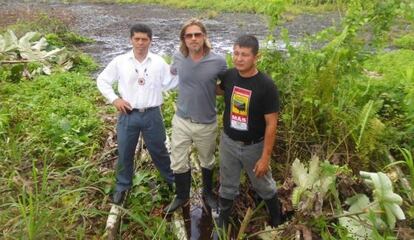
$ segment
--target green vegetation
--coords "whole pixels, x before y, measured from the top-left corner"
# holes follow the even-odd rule
[[[105,148],[108,131],[115,126],[104,121],[106,114],[113,112],[113,108],[103,107],[103,100],[90,73],[97,69],[97,65],[91,57],[75,50],[76,43],[84,42],[84,38],[64,30],[61,22],[51,19],[43,30],[37,25],[37,32],[25,33],[21,29],[34,29],[30,24],[26,25],[22,23],[9,28],[1,42],[0,61],[5,64],[0,65],[0,144],[1,150],[0,185],[0,224],[2,228],[0,236],[5,239],[86,239],[103,236],[109,208],[108,195],[113,185],[113,147]],[[161,196],[166,196],[167,187],[159,184],[155,188],[148,185],[150,181],[156,182],[159,178],[153,173],[152,165],[146,163],[134,180],[134,196],[128,204],[127,217],[131,221],[122,225],[123,229],[134,228],[121,237],[144,236],[152,237],[168,235],[165,221],[153,212],[161,203]],[[69,56],[71,68],[64,71],[51,60],[55,59],[48,51],[60,52],[59,48],[66,48],[65,56]],[[50,72],[39,72],[28,77],[24,72],[42,68],[43,64],[49,64]],[[52,29],[58,30],[45,34],[41,34]],[[10,29],[19,34],[17,38]],[[32,48],[41,45],[38,50]],[[52,56],[50,59],[43,56]],[[40,20],[45,20],[43,15]]]
[[[276,164],[274,174],[284,180],[289,177],[288,172],[300,169],[297,163],[291,163],[295,159],[310,159],[313,155],[351,169],[356,175],[362,170],[379,171],[392,161],[394,155],[399,159],[406,159],[407,163],[403,170],[411,180],[410,157],[414,149],[413,113],[414,51],[407,49],[396,50],[387,52],[383,50],[388,44],[386,36],[394,24],[404,21],[412,25],[412,20],[397,18],[397,13],[407,13],[403,1],[360,1],[356,0],[349,3],[346,14],[340,27],[327,29],[314,36],[305,39],[300,46],[294,47],[290,44],[287,31],[283,30],[280,37],[287,45],[287,55],[273,50],[265,50],[259,67],[270,74],[279,87],[282,95],[283,107],[280,117],[277,153],[286,165]],[[306,177],[307,181],[295,181],[296,186],[291,199],[296,213],[291,226],[305,222],[310,230],[319,233],[325,239],[346,239],[349,234],[361,234],[361,230],[354,227],[363,225],[367,231],[364,235],[371,239],[381,239],[395,236],[393,230],[396,218],[402,220],[402,211],[394,205],[390,207],[382,200],[371,200],[367,197],[352,198],[344,202],[340,201],[354,195],[345,195],[340,183],[341,179],[337,179],[334,189],[327,184],[332,180],[322,175],[318,177]],[[362,216],[350,226],[348,221],[339,227],[334,219],[348,211],[353,212],[364,211],[369,214]],[[404,211],[411,212],[413,208],[412,196],[408,196],[405,203],[399,198],[398,203]],[[391,182],[385,180],[385,175],[378,173],[385,188],[391,189]],[[407,196],[407,188],[397,188],[396,192],[402,196]],[[403,182],[405,177],[402,172],[394,181]],[[308,174],[313,176],[312,169],[317,169],[311,161]],[[314,201],[314,190],[323,197]],[[412,228],[413,219],[410,215],[406,221]],[[320,41],[324,42],[324,48],[314,48]],[[345,175],[343,172],[333,171],[336,177]],[[306,197],[304,203],[299,203],[303,193]],[[367,210],[374,205],[383,209]],[[387,214],[379,217],[378,212],[384,212]],[[399,151],[400,146],[406,148],[404,152]],[[316,209],[324,213],[317,215]],[[318,208],[311,208],[315,202]],[[345,205],[351,206],[345,212]],[[375,190],[376,195],[381,190]],[[333,174],[331,169],[327,172]]]
[[[284,8],[287,3],[292,1],[280,0],[230,0],[222,1],[206,0],[202,1],[192,0],[115,0],[119,3],[135,3],[158,4],[164,5],[177,8],[195,9],[202,10],[207,10],[207,12],[201,13],[199,17],[208,18],[213,18],[218,15],[219,12],[243,12],[264,14],[272,17],[272,14],[279,9]],[[343,8],[349,0],[330,0],[326,1],[314,0],[305,0],[303,1],[299,0],[297,1],[293,1],[294,4],[289,4],[286,12],[297,14],[308,12],[312,12],[331,11],[339,8]],[[102,0],[107,1],[109,0]]]
[[[394,43],[397,47],[401,48],[414,50],[414,34],[407,34],[400,38],[394,40]]]
[[[414,229],[414,172],[413,168],[414,138],[414,55],[412,32],[400,33],[394,43],[399,49],[389,50],[389,33],[396,24],[414,25],[414,4],[407,0],[358,0],[328,1],[308,0],[286,1],[281,0],[245,1],[184,1],[164,0],[156,3],[188,8],[209,9],[207,16],[214,17],[219,11],[248,11],[268,14],[271,18],[270,25],[274,26],[291,6],[347,6],[341,26],[326,29],[316,35],[303,39],[299,46],[292,45],[285,29],[279,37],[287,46],[285,52],[275,51],[270,47],[262,52],[259,68],[270,75],[278,85],[282,101],[276,150],[277,160],[272,167],[274,176],[287,183],[286,209],[294,214],[288,225],[281,226],[278,233],[266,228],[268,239],[278,236],[287,239],[300,232],[303,237],[315,235],[324,239],[392,239],[402,227]],[[34,74],[29,79],[24,70],[31,72],[44,66],[41,60],[0,65],[0,158],[2,162],[0,166],[0,214],[1,236],[6,239],[92,239],[101,237],[109,208],[108,194],[113,184],[114,147],[107,145],[114,141],[113,118],[113,109],[105,106],[90,74],[97,66],[90,57],[77,51],[76,44],[91,41],[73,33],[60,21],[42,15],[30,23],[21,23],[9,27],[19,40],[29,32],[36,31],[31,46],[44,37],[44,51],[50,51],[65,47],[73,64],[69,71],[61,71],[56,63],[50,64],[50,75]],[[171,195],[149,163],[149,157],[144,154],[137,164],[138,170],[127,206],[125,220],[121,226],[120,238],[175,239],[160,213],[162,203]],[[244,219],[238,235],[252,237],[262,233],[249,231],[262,229],[264,210],[259,203],[255,211],[238,208],[239,219]],[[173,104],[176,93],[167,94],[163,110],[167,132],[174,112]],[[21,55],[22,48],[12,48],[7,51],[0,40],[2,62]],[[244,195],[248,192],[248,183],[244,177],[243,183]],[[249,222],[260,226],[245,228]],[[133,0],[121,2],[155,2]],[[3,40],[7,31],[2,30]]]

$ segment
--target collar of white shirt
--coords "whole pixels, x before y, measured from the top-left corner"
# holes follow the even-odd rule
[[[146,61],[152,60],[154,54],[149,51],[148,52],[146,58],[145,57],[144,61],[140,62],[136,59],[134,54],[132,49],[128,54],[128,59],[133,60],[135,60],[135,62],[141,65],[145,64],[148,62]]]

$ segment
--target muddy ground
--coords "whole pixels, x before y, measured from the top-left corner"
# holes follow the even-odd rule
[[[219,13],[186,9],[176,9],[154,5],[143,4],[123,5],[115,4],[77,3],[67,4],[56,2],[43,3],[44,1],[21,1],[0,0],[0,28],[15,23],[20,20],[32,19],[40,13],[44,13],[57,17],[67,23],[71,30],[95,40],[95,43],[81,45],[82,50],[92,55],[103,67],[115,56],[129,50],[129,27],[133,24],[139,22],[145,23],[152,27],[154,34],[152,51],[164,55],[171,55],[179,45],[178,37],[180,28],[184,21],[193,17],[202,17],[207,27],[214,50],[222,54],[231,51],[232,43],[237,36],[244,33],[255,34],[262,41],[269,33],[265,17],[260,15],[237,13]],[[315,33],[331,25],[339,22],[339,16],[336,12],[311,15],[307,14],[293,17],[282,25],[289,30],[292,42],[300,42],[301,37]],[[211,227],[211,218],[202,214],[201,202],[199,197],[193,197],[190,213],[191,222],[190,226],[191,239],[210,239]],[[277,40],[279,38],[280,27],[272,32]],[[279,41],[278,49],[284,47]]]
[[[175,9],[156,5],[142,4],[131,4],[125,5],[102,3],[76,3],[64,4],[57,1],[46,3],[42,1],[2,0],[0,4],[0,26],[6,26],[15,22],[20,19],[29,19],[41,11],[64,19],[73,31],[96,40],[95,43],[84,45],[83,50],[93,56],[102,64],[106,64],[115,56],[128,50],[129,48],[128,30],[131,25],[138,22],[146,23],[153,28],[154,36],[152,51],[164,55],[171,55],[176,49],[179,43],[178,35],[180,27],[185,20],[194,17],[203,17],[209,32],[209,37],[215,50],[223,55],[231,50],[232,43],[237,36],[244,33],[256,34],[260,40],[264,40],[269,32],[265,17],[261,15],[238,13],[220,13],[187,9]],[[317,32],[331,25],[339,22],[339,13],[324,13],[312,15],[307,14],[293,17],[282,25],[288,29],[293,42],[300,41],[301,37]],[[277,28],[273,33],[277,39],[281,28]],[[278,48],[284,48],[279,43]]]

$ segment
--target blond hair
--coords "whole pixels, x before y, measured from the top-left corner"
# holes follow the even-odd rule
[[[186,58],[189,54],[189,52],[188,48],[185,43],[185,33],[187,28],[194,25],[199,27],[205,36],[207,36],[207,32],[206,28],[203,23],[199,19],[193,18],[185,22],[181,29],[180,36],[180,46],[179,50]],[[210,42],[207,37],[204,39],[203,50],[205,55],[206,55],[210,52],[211,46]]]

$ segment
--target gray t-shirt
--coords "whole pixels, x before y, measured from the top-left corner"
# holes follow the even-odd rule
[[[216,121],[216,95],[215,91],[218,77],[218,74],[224,72],[227,68],[225,58],[215,53],[211,52],[198,62],[194,62],[190,57],[185,57],[179,52],[174,55],[172,68],[177,71],[179,79],[177,109],[176,114],[182,118],[189,118],[194,121],[201,123],[212,123]]]

